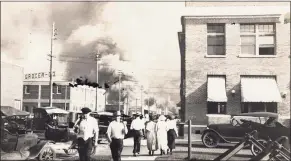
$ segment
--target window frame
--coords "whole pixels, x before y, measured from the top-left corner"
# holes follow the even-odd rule
[[[272,57],[276,56],[276,24],[274,23],[243,23],[241,24],[240,25],[240,50],[241,48],[240,56],[244,56],[263,57]],[[271,55],[260,55],[259,51],[260,49],[260,45],[265,45],[259,43],[259,38],[262,36],[272,36],[274,40],[273,49],[274,49],[274,53]],[[243,36],[254,36],[255,38],[255,54],[243,54],[242,51],[242,44],[241,37],[245,37]],[[273,27],[273,32],[260,32],[259,30],[259,26],[262,25],[272,25]],[[241,26],[244,25],[254,25],[254,32],[241,32]]]
[[[26,94],[30,94],[30,92],[29,85],[25,85],[24,88],[24,93]]]
[[[227,102],[207,102],[207,114],[218,114],[223,115],[227,114]],[[209,108],[209,103],[216,104],[216,108],[215,106],[217,113],[210,113],[209,110],[210,106]],[[220,108],[218,108],[218,105],[220,104],[224,105],[224,109],[225,107],[224,112],[221,112]]]
[[[61,94],[61,85],[57,85],[53,87],[54,89],[53,90],[53,94]],[[55,92],[54,90],[55,88]]]
[[[215,57],[225,57],[226,55],[226,45],[225,30],[225,24],[223,23],[207,23],[207,47],[206,56]],[[223,40],[223,45],[209,45],[208,42],[208,37],[223,37],[224,41]],[[209,54],[208,51],[209,53],[208,47],[211,46],[219,46],[223,47],[223,54],[221,55],[214,53],[216,54]],[[218,33],[212,32],[208,32],[208,27],[211,26],[216,26],[215,25],[224,27],[223,28],[223,33],[222,33],[216,32]]]

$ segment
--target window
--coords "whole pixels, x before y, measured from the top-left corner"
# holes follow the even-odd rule
[[[56,94],[61,94],[61,86],[57,85],[53,87],[53,93]]]
[[[207,105],[207,113],[210,114],[226,114],[226,102],[208,102]]]
[[[30,89],[28,85],[24,86],[25,95],[26,94],[30,94]]]
[[[207,27],[207,55],[225,55],[225,29],[224,24],[208,24]]]
[[[241,109],[242,111],[242,113],[255,112],[270,112],[277,113],[277,103],[273,102],[268,103],[264,102],[249,102],[245,103],[242,103]]]
[[[255,55],[253,56],[260,55],[275,55],[275,37],[274,24],[242,24],[240,25],[241,39],[241,54],[246,55]]]

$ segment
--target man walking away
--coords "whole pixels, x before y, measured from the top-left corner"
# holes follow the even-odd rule
[[[132,121],[130,129],[133,131],[134,141],[133,157],[134,156],[136,156],[136,153],[140,154],[140,150],[141,138],[143,134],[143,130],[145,129],[144,123],[140,118],[140,114],[137,114],[135,119]]]
[[[126,122],[121,123],[121,115],[120,111],[118,111],[114,113],[114,121],[111,122],[108,127],[107,131],[107,135],[110,146],[112,157],[114,161],[121,161],[121,155],[123,148],[123,140],[128,131],[127,127],[126,126]]]
[[[76,130],[77,134],[78,141],[78,149],[79,157],[80,161],[90,161],[90,157],[92,149],[93,143],[95,147],[96,145],[97,147],[98,137],[99,131],[98,124],[97,120],[89,115],[91,111],[89,108],[86,107],[81,109],[82,113],[83,113],[84,117],[81,121],[78,119],[74,128],[79,130]],[[94,144],[93,141],[93,136],[94,138]]]

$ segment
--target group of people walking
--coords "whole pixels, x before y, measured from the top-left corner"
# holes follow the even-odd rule
[[[148,155],[154,155],[154,151],[160,150],[160,155],[168,154],[168,153],[172,154],[172,150],[175,149],[175,140],[178,133],[174,116],[167,118],[163,115],[162,115],[155,119],[152,115],[146,115],[144,119],[141,115],[137,114],[131,124],[130,129],[132,131],[134,144],[133,149],[133,156],[137,156],[140,152],[141,140],[144,135],[147,141],[147,147],[149,151]],[[77,134],[77,139],[78,149],[80,161],[90,161],[90,158],[92,146],[97,146],[99,129],[97,120],[88,114],[92,111],[88,108],[83,108],[82,111],[83,115],[82,119],[78,119],[74,127]],[[121,113],[118,111],[113,114],[114,119],[109,125],[107,131],[107,136],[110,146],[111,154],[114,161],[121,161],[121,155],[123,148],[123,141],[126,134],[128,133],[129,129],[127,129],[126,122],[121,121]]]
[[[147,142],[147,147],[149,151],[149,155],[154,155],[154,152],[158,150],[159,148],[160,152],[160,155],[168,154],[168,153],[172,154],[172,150],[175,149],[175,140],[178,135],[178,131],[176,125],[176,121],[173,115],[168,118],[163,115],[159,116],[159,118],[153,118],[150,114],[149,119],[150,120],[146,122],[145,127]]]

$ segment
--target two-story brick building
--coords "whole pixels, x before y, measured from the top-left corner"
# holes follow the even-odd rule
[[[226,15],[204,16],[185,16],[181,17],[182,31],[178,33],[179,37],[181,60],[181,107],[182,119],[186,120],[192,118],[193,124],[207,124],[207,114],[235,114],[239,113],[261,111],[276,112],[282,115],[290,116],[290,24],[285,24],[280,15],[275,14],[266,15]]]
[[[91,110],[95,111],[96,97],[96,88],[86,86],[82,86],[72,87],[68,84],[72,82],[62,81],[54,81],[52,105],[69,111],[79,111],[80,113],[81,108],[86,107],[90,108]],[[49,106],[49,100],[50,92],[49,81],[24,81],[23,86],[23,110],[30,112],[33,112],[33,109],[39,107],[44,107]],[[98,107],[97,111],[104,111],[105,105],[105,94],[104,96],[105,90],[103,89],[98,89]]]

